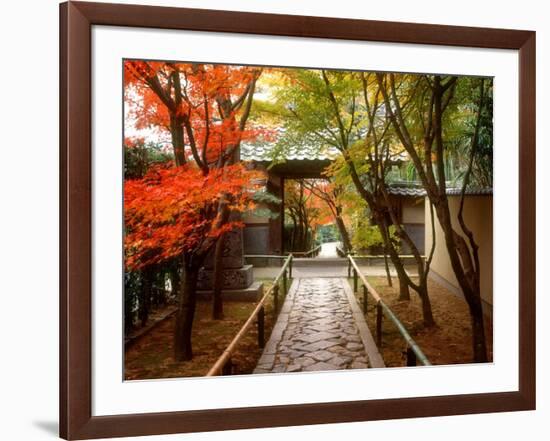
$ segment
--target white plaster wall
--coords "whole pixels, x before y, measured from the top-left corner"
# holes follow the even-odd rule
[[[470,228],[479,247],[480,270],[480,285],[482,299],[489,304],[493,304],[493,215],[492,196],[466,196],[464,208],[464,218],[466,225]],[[449,259],[442,228],[435,215],[435,228],[436,246],[431,267],[431,271],[435,272],[458,290],[460,289]],[[461,232],[457,217],[460,201],[460,196],[449,196],[449,206],[455,230]],[[425,223],[426,221],[425,250],[430,250],[432,246],[432,234],[431,219],[428,201],[426,198]]]

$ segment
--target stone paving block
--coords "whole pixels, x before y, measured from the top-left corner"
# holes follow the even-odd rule
[[[332,324],[335,322],[333,317],[329,317],[331,318],[320,318],[312,321],[311,324],[318,325],[323,325]]]
[[[285,364],[286,364],[290,361],[290,357],[283,355],[279,355],[278,360],[278,362]]]
[[[276,365],[278,366],[274,366],[271,370],[271,373],[283,373],[287,371],[286,366],[280,365]]]
[[[336,335],[331,333],[325,332],[312,332],[314,333],[303,335],[299,335],[295,337],[296,340],[301,341],[308,343],[313,343],[318,341],[325,340],[336,337]]]
[[[335,357],[333,353],[332,355],[334,356],[330,359],[330,363],[336,365],[340,367],[345,366],[354,360],[351,356],[343,355],[336,355]]]
[[[353,361],[351,365],[351,369],[364,369],[368,368],[368,365],[365,363],[360,362],[356,361]]]
[[[326,371],[337,370],[340,368],[337,366],[329,363],[323,362],[318,362],[303,368],[304,371]]]
[[[348,342],[347,341],[345,338],[339,337],[334,337],[336,338],[331,338],[326,341],[328,341],[332,343],[335,343],[339,345],[344,345]]]
[[[308,355],[317,361],[326,361],[334,357],[333,353],[326,351],[322,350],[320,351],[314,352]]]
[[[309,327],[309,329],[310,329],[317,332],[328,332],[333,331],[340,326],[335,322],[330,322],[332,323],[320,324],[316,324]]]
[[[348,362],[347,362],[342,359],[338,357],[336,357],[332,359],[331,358],[330,363],[336,366],[337,368],[342,369],[346,369]]]
[[[304,356],[294,360],[294,362],[299,364],[304,368],[313,364],[315,364],[315,360],[309,357],[305,356]]]
[[[293,351],[289,353],[289,357],[292,359],[295,359],[300,357],[302,356],[307,352],[301,351]]]
[[[362,344],[353,342],[351,342],[346,345],[346,348],[352,351],[357,351],[364,350],[364,346]]]
[[[292,364],[291,364],[287,367],[286,372],[298,372],[302,370],[302,366],[300,364],[294,363]]]
[[[308,348],[309,345],[307,345],[302,342],[296,342],[289,348],[294,351],[311,352],[311,349]]]
[[[326,340],[322,340],[314,343],[312,343],[303,347],[306,351],[311,352],[329,348],[337,345],[339,344],[337,343]]]

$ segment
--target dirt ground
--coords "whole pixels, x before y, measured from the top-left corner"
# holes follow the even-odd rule
[[[224,309],[225,319],[221,320],[212,320],[211,315],[212,302],[201,302],[197,302],[197,307],[192,338],[194,355],[193,360],[184,362],[175,362],[173,358],[173,342],[174,316],[165,320],[133,344],[125,352],[125,380],[137,380],[182,377],[204,376],[223,352],[253,311],[256,303],[250,302],[224,302]],[[237,351],[232,359],[234,374],[240,374],[251,373],[255,367],[262,351],[258,346],[256,326],[252,326],[238,345]],[[265,335],[267,340],[274,323],[272,299],[268,299],[266,304],[265,317]],[[271,287],[271,281],[264,281],[264,291]]]
[[[394,279],[392,288],[387,285],[386,277],[371,277],[369,281],[392,310],[396,314],[433,365],[472,363],[472,341],[469,311],[465,301],[433,281],[429,281],[429,292],[434,318],[437,325],[433,328],[425,329],[422,324],[421,304],[418,295],[411,289],[411,301],[398,301],[398,280]],[[388,367],[405,366],[406,362],[405,354],[406,345],[397,329],[390,320],[384,317],[383,324],[383,333],[381,353]],[[367,323],[374,337],[375,335],[376,313],[374,303],[371,296],[367,317]],[[489,360],[492,361],[492,322],[485,317],[485,326]],[[356,295],[361,302],[362,288],[360,287]]]

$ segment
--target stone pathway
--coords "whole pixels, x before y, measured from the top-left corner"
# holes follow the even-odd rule
[[[321,247],[320,254],[316,257],[321,258],[334,258],[338,257],[338,255],[336,249],[338,242],[329,242],[321,244]]]
[[[311,371],[325,371],[347,369],[362,369],[370,367],[382,367],[383,363],[357,303],[346,280],[342,278],[301,278],[295,279],[254,373],[273,373]]]

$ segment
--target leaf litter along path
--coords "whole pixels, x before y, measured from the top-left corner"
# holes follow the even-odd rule
[[[411,301],[399,301],[399,283],[397,278],[393,277],[393,287],[388,287],[386,277],[368,277],[368,280],[404,325],[433,365],[467,364],[472,362],[472,338],[470,317],[468,307],[464,299],[451,292],[431,279],[428,282],[428,289],[434,317],[437,325],[432,328],[425,328],[422,323],[422,308],[418,295],[411,289]],[[400,367],[406,365],[406,344],[396,328],[388,319],[384,316],[382,345],[380,349],[387,367]],[[493,328],[491,319],[485,316],[484,321],[489,362],[493,361]],[[367,322],[371,331],[375,333],[376,311],[375,304],[371,301],[368,308]],[[359,300],[362,296],[362,289],[360,286],[356,295]],[[352,278],[348,282],[352,285]]]
[[[372,366],[381,367],[381,359],[375,347],[361,312],[344,278],[324,278],[316,277],[295,279],[266,346],[255,370],[254,374],[311,371],[326,371],[346,369],[364,369]]]
[[[252,302],[224,302],[224,312],[225,318],[221,320],[215,320],[211,319],[212,303],[208,301],[198,301],[192,337],[194,355],[192,360],[183,362],[176,362],[173,357],[173,348],[174,316],[168,318],[160,323],[132,344],[125,352],[125,380],[136,380],[204,376],[223,352],[253,311],[257,303]],[[262,351],[258,346],[256,329],[250,329],[237,346],[237,350],[232,359],[234,367],[234,374],[247,374],[252,372]],[[273,302],[271,298],[266,301],[265,329],[268,336],[274,321],[272,306]],[[263,280],[265,291],[271,286],[272,280]]]

